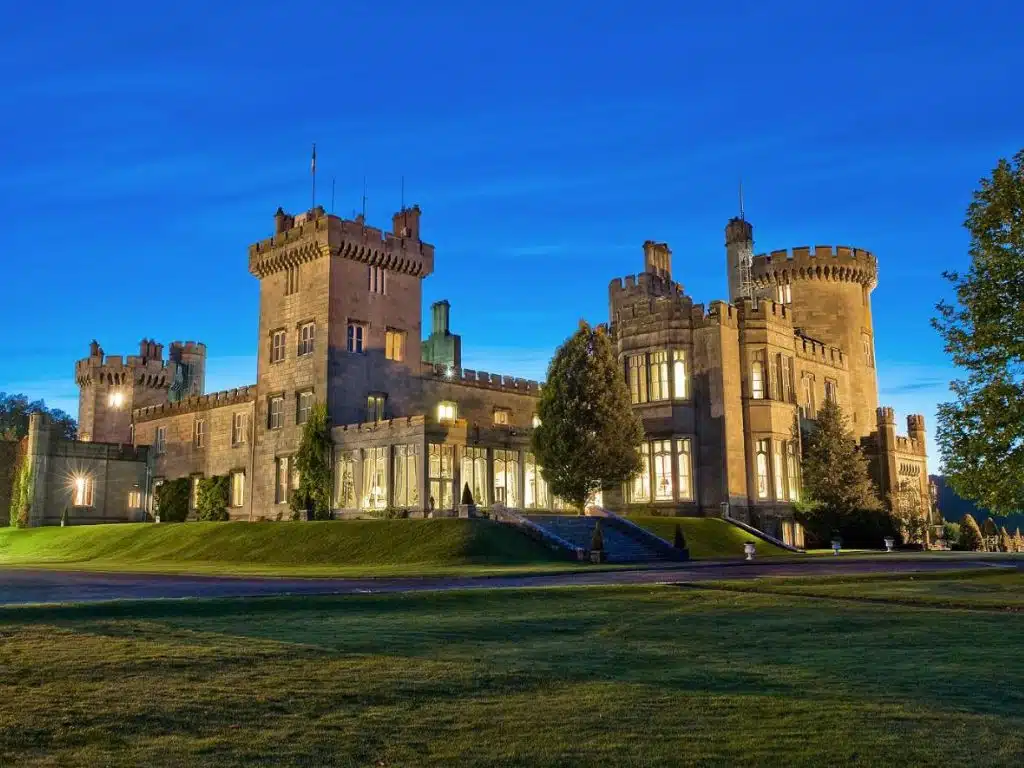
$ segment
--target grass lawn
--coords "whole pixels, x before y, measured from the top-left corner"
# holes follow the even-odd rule
[[[740,559],[744,557],[744,544],[752,540],[756,545],[756,557],[774,557],[778,556],[801,557],[801,555],[775,546],[721,519],[632,515],[626,515],[628,519],[670,542],[674,540],[675,525],[681,526],[693,559],[722,559],[727,558]]]
[[[403,575],[458,571],[464,573],[561,570],[583,567],[556,557],[551,551],[510,527],[484,520],[438,519],[323,522],[128,524],[0,530],[0,565],[109,570],[296,576]]]
[[[633,587],[461,592],[332,598],[184,601],[0,609],[0,764],[23,766],[145,766],[368,765],[372,766],[807,765],[1019,765],[1024,751],[1024,661],[1019,654],[1024,632],[1018,615],[689,588]]]

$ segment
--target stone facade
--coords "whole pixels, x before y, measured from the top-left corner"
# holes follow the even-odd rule
[[[153,445],[153,479],[233,473],[232,517],[251,520],[290,515],[286,498],[297,482],[293,464],[306,414],[313,402],[326,402],[333,429],[336,513],[349,516],[398,506],[416,513],[453,510],[466,484],[481,507],[500,501],[517,508],[557,507],[529,450],[539,383],[461,368],[461,339],[450,331],[450,304],[434,304],[430,334],[421,333],[422,282],[434,269],[434,247],[420,239],[420,209],[414,206],[396,213],[389,232],[313,209],[293,217],[278,208],[273,235],[249,247],[249,272],[260,281],[257,383],[228,393],[202,394],[204,346],[175,344],[167,362],[154,342],[144,342],[139,357],[106,358],[96,344],[75,369],[82,392],[80,416],[85,436],[128,437],[138,446]],[[922,417],[911,416],[911,437],[896,437],[890,411],[878,409],[869,293],[877,281],[876,258],[865,251],[843,247],[796,248],[753,258],[746,277],[736,270],[739,255],[752,252],[753,228],[743,219],[732,219],[725,230],[731,300],[697,305],[673,279],[669,245],[650,241],[643,245],[644,272],[611,281],[608,326],[647,437],[642,474],[625,487],[605,490],[602,501],[607,507],[692,515],[730,514],[799,546],[802,534],[793,521],[793,502],[799,498],[800,419],[812,419],[827,397],[839,400],[871,455],[882,493],[889,495],[915,478],[927,478]],[[753,298],[737,294],[745,281],[755,286]]]

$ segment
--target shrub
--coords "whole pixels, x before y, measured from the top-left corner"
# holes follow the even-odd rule
[[[961,527],[959,523],[944,521],[943,528],[943,537],[948,546],[953,550],[960,550]]]
[[[165,481],[156,488],[155,497],[156,507],[162,522],[184,522],[187,518],[189,511],[190,479],[186,477]]]
[[[229,519],[229,514],[227,509],[229,496],[230,480],[229,476],[214,476],[207,478],[201,478],[198,482],[198,486],[196,510],[198,519],[205,521],[224,521]]]
[[[961,521],[960,534],[960,546],[963,551],[984,551],[984,542],[980,528],[973,516],[969,514],[965,514]]]
[[[600,552],[604,550],[603,534],[600,520],[597,520],[591,539],[591,550]]]
[[[1020,553],[1024,553],[1024,536],[1022,536],[1020,528],[1018,527],[1015,532],[1014,537],[1014,547],[1016,552]]]
[[[465,483],[461,499],[461,505],[470,506],[474,504],[473,496],[468,483]]]
[[[1006,553],[1013,552],[1015,548],[1013,540],[1010,536],[1005,526],[999,528],[998,547],[998,551]]]
[[[677,523],[675,526],[673,546],[679,550],[685,550],[687,546],[684,534],[681,525]]]
[[[307,512],[312,512],[312,518],[316,520],[331,520],[331,477],[330,454],[331,449],[330,426],[326,403],[317,403],[312,406],[310,414],[303,428],[303,432],[298,451],[295,458],[295,466],[299,474],[299,485],[290,496],[290,506],[297,515],[296,519],[307,516]]]
[[[821,505],[803,505],[796,510],[796,518],[804,527],[811,546],[830,547],[832,539],[838,537],[846,548],[880,548],[888,536],[893,538],[901,545],[903,540],[898,522],[888,510],[880,509],[857,510],[837,515],[828,511]]]

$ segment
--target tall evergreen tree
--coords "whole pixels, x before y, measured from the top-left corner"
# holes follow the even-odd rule
[[[303,433],[298,451],[295,458],[295,465],[299,475],[299,485],[291,495],[290,506],[294,512],[299,513],[312,509],[314,519],[321,520],[330,519],[331,507],[331,474],[330,457],[331,441],[327,407],[325,403],[315,403],[311,409],[308,419],[303,428]]]
[[[1013,540],[1005,526],[1001,526],[999,529],[998,542],[998,551],[1008,553],[1013,552],[1015,548]]]
[[[961,521],[960,532],[960,548],[967,551],[985,551],[984,542],[980,527],[973,516],[969,514],[965,514]]]
[[[970,267],[967,274],[943,273],[955,288],[956,303],[939,302],[933,325],[943,337],[946,351],[967,376],[950,384],[955,401],[938,405],[937,438],[948,481],[960,496],[973,500],[993,513],[1005,515],[1024,509],[1024,149],[1010,161],[1001,159],[989,178],[982,179],[967,213],[965,226],[970,234]]]
[[[582,320],[578,329],[556,352],[549,368],[538,406],[539,425],[535,428],[532,438],[532,448],[552,493],[581,510],[597,490],[631,479],[640,469],[638,448],[643,439],[642,425],[632,409],[623,371],[616,359],[611,342],[602,326],[592,328]]]
[[[838,522],[840,518],[862,511],[875,511],[881,508],[877,491],[870,476],[867,457],[860,450],[838,403],[828,399],[818,413],[816,423],[805,437],[802,461],[802,472],[805,495],[819,507],[824,517],[834,519],[837,523],[834,527],[839,528]]]

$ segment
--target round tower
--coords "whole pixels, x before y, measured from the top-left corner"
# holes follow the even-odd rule
[[[877,262],[874,255],[865,250],[843,246],[820,245],[813,248],[801,247],[754,256],[752,267],[753,283],[769,297],[788,305],[797,332],[843,350],[848,360],[851,392],[839,394],[839,401],[848,415],[852,429],[856,435],[868,435],[875,429],[878,403],[870,296],[877,283]]]
[[[75,376],[79,391],[78,438],[84,441],[118,443],[132,443],[132,413],[135,408],[166,402],[170,378],[168,370],[162,359],[162,346],[151,340],[144,339],[140,343],[139,355],[106,355],[96,340],[91,343],[89,356],[75,362]]]

